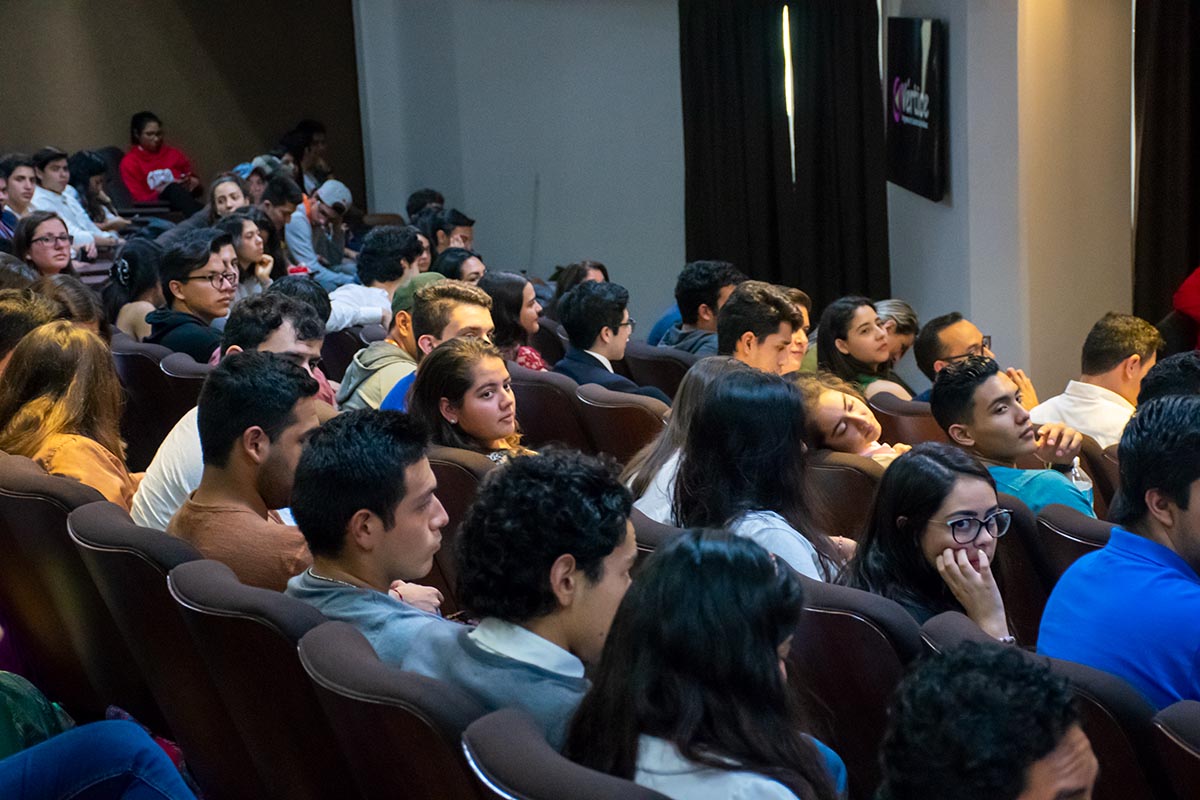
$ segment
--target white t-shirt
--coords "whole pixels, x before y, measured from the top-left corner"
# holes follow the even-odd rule
[[[812,543],[793,527],[778,513],[771,511],[757,511],[744,514],[729,525],[729,530],[737,535],[751,539],[786,562],[799,573],[815,580],[826,581],[825,576],[820,564],[818,552]]]
[[[391,301],[384,289],[356,284],[345,284],[330,292],[331,315],[326,325],[326,332],[330,333],[358,325],[381,324],[385,313],[391,315]]]
[[[1124,397],[1103,387],[1078,381],[1070,380],[1064,393],[1046,400],[1030,411],[1031,419],[1038,424],[1060,422],[1095,439],[1102,449],[1120,441],[1123,431],[1135,409]]]
[[[170,520],[200,484],[203,472],[203,459],[198,430],[198,409],[194,408],[185,414],[173,428],[159,447],[133,499],[131,515],[135,523],[141,526],[165,531]]]
[[[673,504],[675,478],[680,464],[680,452],[676,451],[663,465],[656,474],[643,495],[634,502],[634,507],[652,520],[667,525],[675,525],[672,508]]]
[[[683,757],[671,742],[642,734],[639,738],[637,765],[634,779],[637,784],[679,800],[797,800],[796,795],[784,785],[765,776],[754,772],[721,770],[693,762]]]

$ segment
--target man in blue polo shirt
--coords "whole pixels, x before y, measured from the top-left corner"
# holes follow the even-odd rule
[[[1041,624],[1038,649],[1042,654],[1083,664],[1117,675],[1139,689],[1159,709],[1182,699],[1200,700],[1200,453],[1200,396],[1166,396],[1138,408],[1125,430],[1120,443],[1121,488],[1110,516],[1117,524],[1106,547],[1082,557],[1061,577],[1047,604]]]

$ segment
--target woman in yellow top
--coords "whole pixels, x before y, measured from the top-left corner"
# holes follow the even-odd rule
[[[10,454],[26,456],[40,464],[47,472],[75,479],[98,490],[107,499],[128,510],[142,474],[130,475],[124,463],[124,444],[119,436],[123,395],[110,352],[100,337],[65,320],[45,324],[26,335],[17,345],[0,381],[0,450]]]

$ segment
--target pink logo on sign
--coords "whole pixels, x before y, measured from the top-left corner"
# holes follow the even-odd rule
[[[903,95],[904,88],[900,77],[894,78],[892,93],[892,114],[894,122],[899,123],[902,117]]]

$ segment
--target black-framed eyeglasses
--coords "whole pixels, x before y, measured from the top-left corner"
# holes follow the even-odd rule
[[[31,244],[44,244],[49,246],[53,246],[57,244],[69,245],[73,244],[74,236],[67,234],[60,234],[58,235],[48,235],[35,238],[31,240]]]
[[[983,335],[980,344],[970,346],[965,353],[942,358],[943,361],[951,361],[963,359],[972,356],[989,356],[991,352],[991,335]]]
[[[619,323],[618,328],[623,327],[627,325],[630,327],[630,332],[631,334],[636,330],[637,321],[631,318],[623,322]]]
[[[998,539],[1007,533],[1011,525],[1012,511],[1008,509],[999,509],[981,519],[973,517],[958,518],[947,520],[931,520],[931,522],[943,522],[948,528],[952,537],[956,543],[965,545],[972,544],[985,529],[993,539]]]
[[[195,280],[207,280],[214,289],[220,289],[223,283],[227,283],[232,287],[236,288],[239,283],[239,273],[235,271],[230,272],[212,273],[203,275],[189,276],[180,282],[189,282]]]

